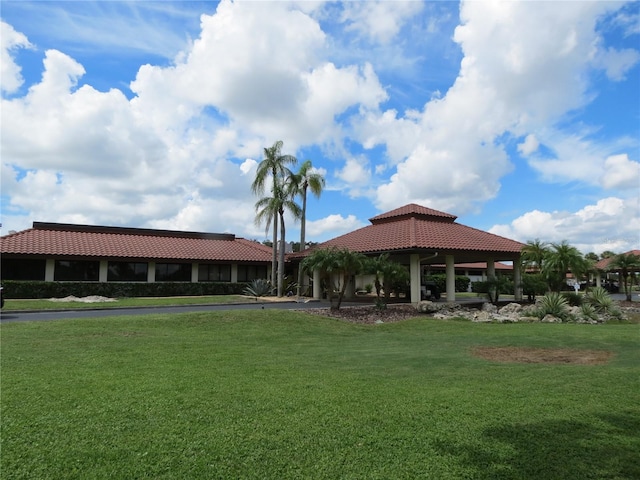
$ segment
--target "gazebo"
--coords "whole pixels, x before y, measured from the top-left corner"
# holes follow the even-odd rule
[[[411,302],[415,304],[421,300],[421,274],[423,266],[433,264],[446,264],[446,301],[455,302],[455,263],[487,262],[487,275],[495,276],[495,261],[513,262],[513,270],[516,300],[522,300],[520,256],[524,244],[516,241],[457,223],[455,215],[428,208],[415,204],[409,204],[369,219],[370,225],[319,244],[313,248],[326,248],[333,247],[344,248],[370,256],[388,253],[391,259],[409,267],[411,289]],[[319,299],[321,295],[319,272],[314,272],[313,297]],[[294,255],[292,259],[304,257],[311,250],[307,250],[298,255]]]

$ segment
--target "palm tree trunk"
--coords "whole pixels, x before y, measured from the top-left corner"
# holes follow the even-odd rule
[[[284,265],[285,247],[285,231],[284,212],[281,212],[279,216],[280,216],[280,243],[279,254],[277,288],[277,294],[279,298],[283,296]]]
[[[306,205],[307,201],[306,196],[306,188],[304,188],[302,198],[303,196],[302,214],[301,219],[301,223],[300,244],[299,251],[305,250],[305,240],[306,218]],[[300,266],[298,271],[297,290],[297,296],[300,297],[302,292],[303,272]]]
[[[273,230],[272,253],[272,259],[271,282],[271,294],[276,285],[277,263],[277,255],[278,233],[278,215],[276,214],[273,221]]]

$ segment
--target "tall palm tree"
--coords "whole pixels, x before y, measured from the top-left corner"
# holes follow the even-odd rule
[[[624,291],[627,301],[631,301],[631,289],[629,283],[629,277],[633,275],[635,272],[640,271],[640,256],[631,253],[623,254],[617,255],[615,257],[611,262],[608,267],[611,270],[618,270],[623,280]]]
[[[297,173],[293,176],[291,184],[296,196],[302,197],[302,206],[300,219],[301,221],[299,252],[305,249],[307,197],[307,192],[310,191],[315,197],[319,198],[325,186],[325,178],[319,173],[313,170],[313,166],[311,160],[305,160]],[[299,267],[298,276],[298,284],[297,295],[300,297],[303,278],[303,270]]]
[[[254,194],[261,195],[264,193],[266,185],[270,178],[272,182],[271,193],[271,197],[264,197],[269,198],[273,201],[284,196],[279,191],[284,180],[291,172],[287,166],[297,164],[297,160],[294,156],[288,155],[284,155],[281,153],[283,141],[277,141],[270,147],[264,147],[264,158],[258,165],[255,178],[250,188]],[[260,222],[256,216],[257,223],[267,220],[273,224],[273,246],[271,280],[272,286],[276,286],[277,262],[278,228],[278,216],[279,208],[275,208],[274,214],[265,214],[260,217]],[[265,203],[259,207],[256,203],[256,210],[266,207]],[[267,233],[269,229],[269,225],[267,223]]]
[[[277,191],[278,198],[277,200],[278,216],[280,220],[280,240],[278,265],[277,294],[279,297],[283,296],[284,278],[284,263],[286,239],[285,221],[284,217],[286,212],[290,212],[295,219],[299,219],[301,215],[301,210],[294,200],[296,190],[292,175],[289,175],[284,184],[283,183]]]

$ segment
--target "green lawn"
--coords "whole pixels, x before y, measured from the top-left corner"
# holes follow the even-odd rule
[[[3,479],[198,479],[339,479],[640,479],[640,364],[639,325],[515,324],[478,324],[422,318],[394,324],[361,326],[290,311],[248,311],[3,324],[1,331],[1,475]],[[498,363],[472,357],[470,350],[478,346],[519,346],[603,350],[615,353],[608,365],[589,366]]]
[[[197,296],[138,298],[124,298],[118,299],[114,302],[87,303],[70,301],[68,302],[52,301],[48,299],[6,299],[5,305],[3,311],[49,310],[55,310],[109,308],[164,306],[204,304],[222,304],[245,303],[255,301],[254,297],[249,297],[241,295],[214,295],[212,296]]]

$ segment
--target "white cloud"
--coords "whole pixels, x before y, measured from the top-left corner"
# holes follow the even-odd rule
[[[430,100],[419,114],[412,112],[398,119],[396,111],[372,112],[355,128],[367,148],[381,144],[386,146],[390,162],[397,165],[397,170],[387,183],[378,187],[376,205],[381,210],[393,208],[408,202],[422,202],[436,208],[446,208],[459,214],[473,211],[477,205],[495,197],[500,189],[500,178],[512,170],[501,137],[506,134],[517,137],[529,135],[519,147],[522,153],[530,155],[538,151],[540,130],[547,129],[547,137],[556,136],[552,149],[558,150],[557,158],[551,160],[534,155],[531,165],[545,173],[545,178],[578,178],[594,183],[594,173],[602,170],[608,152],[603,150],[577,166],[579,156],[562,147],[583,143],[582,152],[593,149],[582,136],[564,133],[552,127],[575,109],[582,107],[592,100],[588,79],[594,46],[597,50],[600,40],[596,30],[597,19],[606,11],[617,8],[613,4],[592,2],[482,2],[466,1],[461,4],[461,25],[456,28],[455,37],[464,54],[458,78],[443,98]]]
[[[640,163],[635,161],[630,160],[626,154],[611,156],[606,159],[604,167],[604,173],[601,179],[602,187],[609,189],[627,189],[625,188],[640,190]]]
[[[365,224],[360,221],[353,215],[343,216],[338,214],[334,214],[318,220],[308,221],[307,220],[306,227],[307,238],[321,238],[326,239],[347,233],[365,226]]]
[[[341,20],[347,24],[347,30],[353,30],[377,43],[387,43],[398,34],[406,20],[420,12],[423,8],[423,3],[412,1],[401,1],[372,0],[364,2],[345,2]]]
[[[23,79],[21,73],[21,67],[17,65],[11,55],[11,51],[20,48],[34,48],[25,35],[16,31],[12,26],[0,20],[0,90],[4,93],[14,93],[23,83]]]
[[[607,49],[600,49],[596,55],[593,62],[594,66],[603,69],[611,80],[618,81],[624,80],[628,71],[640,61],[640,53],[636,50],[629,49],[619,50],[609,48]]]
[[[561,211],[546,212],[535,210],[520,216],[507,225],[496,225],[488,231],[524,242],[537,239],[548,242],[559,242],[566,240],[585,253],[592,251],[598,253],[608,250],[619,252],[640,248],[640,197],[626,199],[608,197],[575,212]]]
[[[537,150],[539,146],[539,142],[534,134],[529,134],[522,143],[518,144],[518,151],[525,156],[529,156]]]

